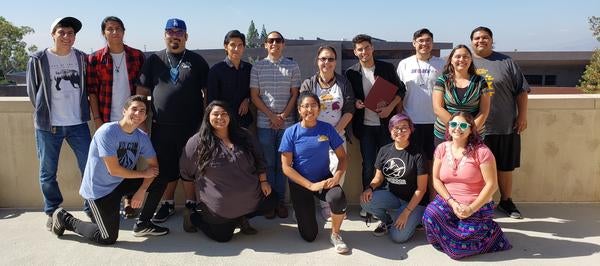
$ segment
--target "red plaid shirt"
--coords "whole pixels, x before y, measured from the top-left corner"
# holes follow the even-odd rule
[[[113,77],[113,59],[107,46],[99,50],[88,56],[88,63],[86,77],[86,84],[88,89],[88,93],[96,95],[98,99],[98,108],[100,113],[100,117],[103,122],[109,122],[111,112]],[[134,95],[136,91],[135,85],[138,81],[140,75],[140,71],[145,59],[144,54],[139,50],[124,45],[125,57],[129,82],[130,94]]]

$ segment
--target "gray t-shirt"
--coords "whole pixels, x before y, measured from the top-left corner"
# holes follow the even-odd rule
[[[486,121],[486,135],[503,135],[513,133],[513,128],[517,113],[517,108],[516,99],[519,94],[525,92],[530,92],[530,88],[520,69],[511,58],[503,54],[494,51],[490,56],[483,58],[474,57],[473,59],[477,74],[484,77],[491,92],[491,105],[489,115]]]
[[[257,159],[249,153],[242,151],[237,145],[232,149],[227,148],[222,144],[218,146],[216,154],[205,168],[204,173],[200,173],[197,163],[198,157],[197,151],[199,144],[199,133],[195,133],[188,141],[180,159],[180,172],[183,178],[187,180],[195,180],[196,186],[200,201],[205,204],[212,213],[224,218],[233,219],[255,211],[258,204],[262,196],[258,175],[265,172],[265,164],[260,151],[254,153],[258,155]],[[258,146],[253,138],[253,150],[258,151]]]

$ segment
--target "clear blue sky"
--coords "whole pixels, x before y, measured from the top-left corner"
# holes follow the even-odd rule
[[[36,32],[25,37],[24,41],[42,48],[51,46],[50,25],[54,19],[60,16],[75,16],[83,22],[83,28],[77,36],[76,47],[87,52],[98,49],[105,44],[100,34],[100,23],[105,16],[116,15],[124,21],[126,28],[125,42],[130,46],[150,51],[164,49],[163,34],[166,19],[173,17],[181,18],[187,22],[189,37],[187,47],[192,49],[221,48],[224,34],[231,29],[238,29],[246,34],[251,19],[255,22],[259,32],[263,23],[267,30],[278,30],[288,39],[304,38],[309,39],[321,38],[334,40],[349,39],[360,32],[391,41],[410,41],[413,31],[426,26],[434,33],[436,42],[469,43],[469,32],[478,25],[488,26],[493,30],[496,51],[591,51],[600,45],[591,34],[587,20],[591,15],[600,16],[600,0],[570,0],[566,1],[542,0],[466,1],[462,0],[438,1],[360,0],[331,1],[313,0],[280,1],[266,0],[193,1],[183,0],[170,1],[94,0],[64,0],[60,1],[44,0],[12,0],[2,2],[2,15],[16,26],[31,26]]]

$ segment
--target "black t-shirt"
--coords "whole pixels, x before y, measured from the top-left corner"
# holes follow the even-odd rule
[[[151,90],[152,100],[153,121],[159,124],[199,126],[203,115],[204,109],[202,89],[206,88],[207,78],[209,68],[207,63],[201,55],[186,49],[185,54],[171,54],[163,50],[151,55],[146,61],[141,70],[140,81],[141,85]],[[178,69],[177,82],[172,81],[171,71],[171,67]],[[170,63],[167,58],[169,55]]]
[[[381,170],[387,182],[389,191],[398,197],[406,201],[410,201],[417,187],[417,176],[427,174],[426,163],[421,151],[414,145],[409,145],[405,150],[399,150],[395,148],[394,143],[390,143],[382,147],[378,153],[375,164],[376,169]],[[428,196],[426,192],[419,205],[427,206]]]

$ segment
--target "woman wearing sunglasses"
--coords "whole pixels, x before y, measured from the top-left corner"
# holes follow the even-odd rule
[[[433,174],[433,186],[438,194],[435,198],[427,207],[423,216],[423,224],[425,228],[428,242],[437,249],[445,253],[453,259],[457,259],[478,254],[506,250],[512,247],[504,235],[497,223],[493,221],[494,207],[492,197],[498,186],[495,159],[488,147],[484,145],[480,136],[477,132],[477,125],[472,115],[466,112],[458,111],[451,116],[445,135],[448,140],[438,145],[434,153]]]
[[[442,75],[437,79],[432,95],[433,109],[436,116],[436,120],[434,126],[434,133],[435,137],[434,144],[436,146],[443,142],[447,124],[453,114],[459,111],[468,112],[473,116],[480,134],[483,136],[484,130],[484,124],[490,111],[490,96],[493,90],[482,76],[477,75],[475,68],[472,62],[472,54],[468,47],[462,44],[455,47],[451,52],[449,56]]]
[[[355,110],[355,102],[354,93],[348,80],[342,75],[335,72],[337,55],[335,49],[330,46],[320,46],[317,51],[316,64],[318,68],[318,72],[314,75],[303,82],[299,92],[307,91],[315,94],[319,97],[321,104],[318,120],[331,124],[344,140],[343,147],[346,149],[345,135],[346,129],[352,118]],[[327,221],[331,221],[331,207],[324,201],[320,201],[321,213],[322,217]],[[335,172],[338,164],[337,157],[334,150],[330,149],[329,154],[330,165],[329,166],[331,172]],[[339,182],[342,187],[345,179],[343,174]]]

